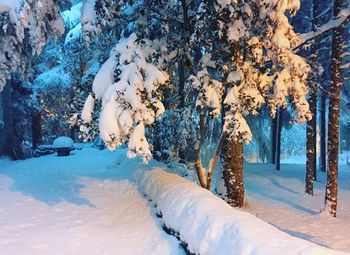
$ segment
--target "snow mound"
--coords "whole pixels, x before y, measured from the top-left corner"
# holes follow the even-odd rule
[[[72,139],[69,137],[61,136],[57,138],[53,141],[53,148],[69,148],[73,147],[74,143]]]
[[[232,208],[222,200],[206,190],[199,187],[195,184],[175,174],[168,173],[161,169],[157,168],[149,172],[146,172],[142,181],[142,186],[146,195],[156,203],[158,212],[161,214],[166,227],[170,228],[179,233],[180,239],[187,244],[190,252],[203,255],[212,254],[218,255],[222,254],[225,255],[229,253],[251,255],[278,255],[282,254],[287,255],[309,255],[314,254],[323,255],[347,254],[341,252],[322,247],[302,239],[297,238],[279,230],[275,227],[266,223],[252,215]]]

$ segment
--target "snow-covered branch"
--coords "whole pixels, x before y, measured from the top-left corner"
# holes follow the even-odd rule
[[[350,20],[350,3],[348,6],[341,11],[340,12],[337,18],[331,20],[325,24],[317,28],[317,30],[308,32],[300,35],[300,41],[298,45],[294,47],[293,51],[297,50],[308,42],[315,39],[333,29],[337,28],[341,26]]]
[[[160,69],[152,62],[156,62],[157,54],[161,51],[157,42],[145,39],[140,39],[133,33],[127,38],[122,38],[112,51],[109,59],[104,63],[94,79],[93,85],[93,89],[96,99],[102,99],[102,108],[99,121],[100,134],[109,149],[113,150],[128,140],[128,157],[134,157],[140,154],[146,162],[152,157],[149,144],[145,136],[145,126],[150,125],[154,122],[156,118],[161,116],[164,111],[164,107],[160,100],[161,94],[159,87],[167,83],[169,78],[168,74]],[[93,99],[90,95],[86,100],[82,114],[84,121],[91,122],[91,113],[93,109]]]

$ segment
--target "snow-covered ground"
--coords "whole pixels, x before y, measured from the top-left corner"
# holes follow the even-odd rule
[[[0,254],[20,255],[63,254],[86,255],[131,254],[135,255],[154,254],[185,254],[177,240],[163,231],[161,224],[167,218],[159,219],[155,216],[155,208],[144,198],[142,188],[138,186],[144,171],[165,166],[152,160],[147,166],[137,159],[131,160],[126,158],[126,149],[121,149],[114,153],[107,150],[101,151],[84,144],[83,149],[73,151],[69,157],[59,157],[52,155],[15,162],[0,158]],[[247,195],[247,204],[244,210],[295,236],[336,249],[350,252],[350,242],[347,236],[350,229],[350,168],[341,166],[339,210],[338,217],[334,219],[318,213],[323,206],[324,188],[324,175],[320,176],[320,182],[316,182],[315,197],[304,195],[304,165],[283,165],[280,172],[273,170],[271,165],[247,164],[245,172]],[[250,245],[248,240],[244,234],[240,240],[247,240],[242,243]],[[259,236],[256,236],[253,243],[258,243]],[[225,208],[225,213],[229,214],[230,208]],[[223,234],[217,228],[219,238]],[[217,218],[208,222],[216,222]],[[250,224],[249,232],[254,224]],[[224,224],[222,219],[217,219]],[[179,207],[183,207],[183,202]]]
[[[282,171],[276,171],[272,165],[266,164],[247,164],[245,170],[245,182],[247,199],[247,203],[243,210],[251,213],[290,234],[331,248],[350,252],[350,241],[349,237],[350,227],[350,165],[339,165],[339,179],[338,210],[336,218],[328,217],[323,211],[325,192],[325,182],[326,178],[325,173],[316,172],[318,175],[317,180],[314,184],[314,196],[309,196],[304,192],[305,186],[305,165],[299,164],[282,164]],[[289,162],[299,162],[295,159],[289,159]]]
[[[92,148],[85,148],[80,151],[74,151],[70,157],[58,157],[53,155],[21,161],[12,162],[8,160],[0,160],[0,254],[7,255],[103,255],[116,254],[120,255],[167,254],[184,254],[175,238],[166,234],[146,201],[132,182],[143,169],[148,169],[155,166],[155,161],[146,166],[140,167],[139,161],[125,159],[126,150],[122,150],[112,153],[106,150],[102,151]]]

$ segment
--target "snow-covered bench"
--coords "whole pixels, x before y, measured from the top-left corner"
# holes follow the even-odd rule
[[[57,155],[60,156],[69,156],[71,150],[74,150],[74,143],[72,139],[70,137],[60,136],[54,140],[52,146],[53,150],[57,151]]]
[[[340,255],[345,253],[325,248],[305,240],[294,237],[284,232],[252,215],[233,208],[222,200],[206,190],[201,188],[197,185],[175,174],[168,173],[161,169],[155,169],[146,173],[142,181],[142,187],[147,197],[157,205],[157,214],[161,217],[166,229],[171,229],[173,233],[176,233],[179,239],[187,245],[187,248],[191,253],[203,255],[236,255],[296,255]]]

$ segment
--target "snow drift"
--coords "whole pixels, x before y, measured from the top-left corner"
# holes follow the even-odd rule
[[[208,191],[185,179],[175,174],[168,173],[161,169],[157,168],[149,172],[146,172],[142,182],[142,186],[147,196],[157,204],[158,213],[162,215],[162,218],[166,227],[179,233],[180,239],[187,244],[190,252],[203,255],[212,254],[218,255],[222,254],[267,255],[293,254],[308,255],[323,255],[347,254],[345,253],[328,249],[307,241],[292,236],[257,218],[252,215],[232,208],[222,200]]]

